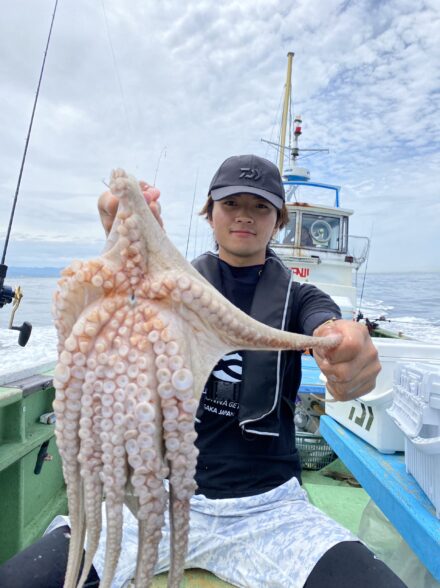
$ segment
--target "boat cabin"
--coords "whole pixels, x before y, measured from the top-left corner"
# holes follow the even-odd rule
[[[308,170],[301,168],[295,168],[284,175],[286,195],[286,205],[289,215],[289,220],[286,226],[278,232],[271,245],[275,252],[291,270],[298,281],[313,283],[330,295],[341,308],[344,318],[352,319],[356,308],[356,286],[353,274],[365,260],[368,252],[369,238],[349,235],[349,220],[354,211],[339,207],[339,186],[310,182]],[[321,201],[324,193],[324,199],[328,201],[329,192],[334,193],[334,201],[330,204],[314,203]],[[316,189],[304,198],[303,187]]]

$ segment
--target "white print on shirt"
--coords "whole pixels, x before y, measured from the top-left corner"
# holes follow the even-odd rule
[[[217,380],[235,383],[241,382],[242,378],[243,364],[243,359],[241,354],[237,352],[232,352],[224,356],[215,367],[212,373]],[[231,400],[218,398],[216,399],[206,398],[206,388],[202,395],[203,410],[221,416],[232,417],[236,417],[238,413],[239,403]]]
[[[237,383],[237,382],[241,382],[242,378],[243,360],[242,355],[236,351],[223,356],[217,364],[212,372],[215,377],[219,380]]]

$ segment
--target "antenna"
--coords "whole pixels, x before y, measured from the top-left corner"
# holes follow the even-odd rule
[[[291,127],[292,83],[291,85],[292,63],[295,54],[290,51],[287,55],[288,61],[287,66],[286,81],[284,89],[284,96],[280,136],[280,143],[261,139],[262,142],[276,147],[279,155],[279,161],[278,166],[281,176],[283,176],[285,150],[290,151],[292,159],[292,164],[295,168],[297,158],[299,157],[300,151],[321,152],[329,152],[329,149],[300,149],[298,146],[299,138],[302,133],[302,117],[296,114],[293,124],[294,146],[290,146],[291,129],[289,129],[288,138],[289,146],[286,145],[286,140],[287,122],[289,118]]]
[[[323,148],[305,148],[291,147],[284,145],[284,146],[278,143],[264,139],[261,139],[261,142],[263,142],[273,146],[277,148],[281,148],[282,147],[286,150],[292,152],[292,157],[298,157],[301,152],[324,152],[329,153],[329,149]],[[298,153],[294,154],[295,150]]]

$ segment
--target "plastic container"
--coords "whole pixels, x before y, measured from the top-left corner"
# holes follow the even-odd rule
[[[337,456],[332,449],[321,435],[310,433],[296,431],[296,444],[299,454],[302,468],[309,470],[318,470],[328,465],[335,460]]]
[[[382,369],[377,379],[376,388],[370,393],[352,401],[326,403],[326,413],[370,444],[382,453],[392,453],[405,450],[405,436],[387,412],[393,401],[393,389],[394,371],[398,362],[419,362],[440,365],[440,345],[428,344],[409,340],[373,338],[373,342],[378,351]],[[326,400],[333,398],[326,390]]]
[[[440,366],[414,363],[415,364],[401,364],[397,366],[395,375],[393,404],[387,412],[405,436],[405,461],[407,473],[411,473],[435,507],[437,517],[440,518]]]

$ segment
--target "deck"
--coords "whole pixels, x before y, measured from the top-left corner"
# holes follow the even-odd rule
[[[321,418],[320,431],[329,444],[398,531],[435,578],[440,581],[440,520],[436,518],[435,509],[413,477],[406,473],[403,453],[387,455],[381,453],[328,416]]]

